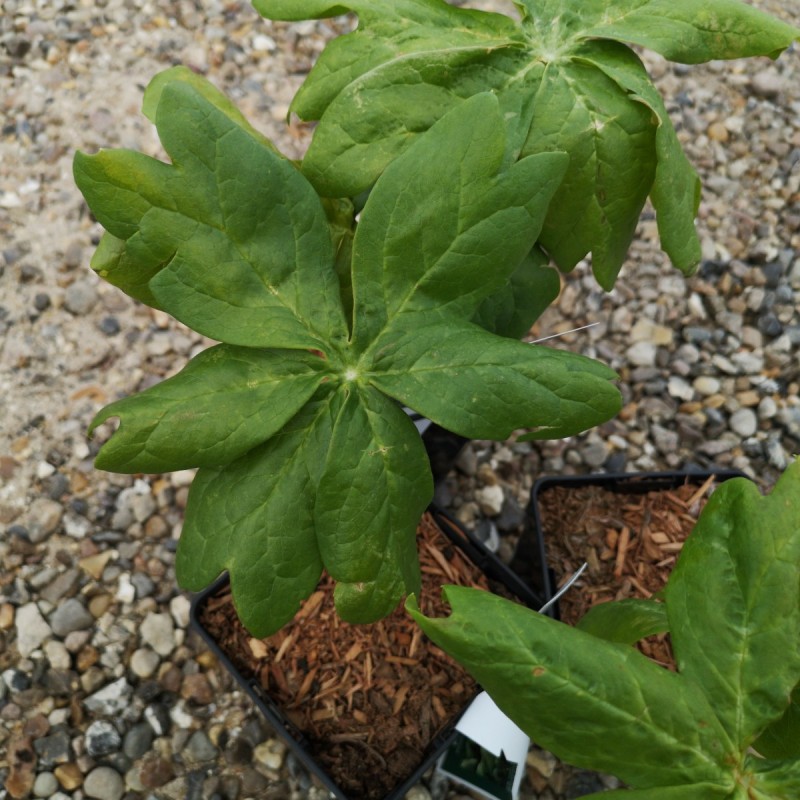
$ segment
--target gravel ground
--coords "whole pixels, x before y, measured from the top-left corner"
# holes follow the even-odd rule
[[[292,157],[303,152],[310,130],[283,122],[291,97],[333,28],[328,24],[279,25],[262,22],[245,2],[141,0],[0,0],[0,531],[0,788],[0,797],[99,798],[322,798],[302,768],[261,722],[187,627],[188,601],[174,586],[173,558],[192,473],[133,478],[94,472],[85,431],[94,413],[108,401],[152,384],[173,373],[209,342],[160,314],[140,306],[95,278],[87,263],[99,234],[70,178],[75,148],[130,147],[158,156],[159,143],[140,111],[141,90],[155,72],[173,64],[186,63],[225,89],[256,124]],[[800,49],[773,63],[766,59],[684,68],[647,56],[705,189],[700,221],[705,261],[695,278],[683,280],[659,253],[653,216],[646,214],[617,288],[607,295],[597,289],[585,264],[566,278],[560,300],[537,325],[537,336],[548,336],[594,322],[594,327],[553,341],[610,363],[620,374],[626,404],[619,418],[581,437],[538,445],[472,444],[438,491],[438,500],[488,535],[498,530],[500,553],[507,556],[534,478],[544,474],[672,468],[694,464],[738,467],[768,486],[800,444],[800,187]],[[596,778],[562,768],[550,755],[537,750],[530,757],[524,797],[557,800],[596,788]],[[415,788],[413,800],[454,797],[457,791],[437,780]],[[800,5],[764,0],[758,5],[800,25]],[[15,754],[24,766],[8,770]]]

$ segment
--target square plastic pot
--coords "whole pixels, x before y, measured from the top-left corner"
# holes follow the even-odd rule
[[[552,535],[544,528],[540,506],[540,496],[554,487],[571,488],[594,486],[622,495],[634,496],[656,491],[669,491],[685,484],[700,486],[713,476],[716,484],[735,477],[748,477],[738,470],[692,470],[657,472],[605,474],[543,477],[537,480],[532,489],[523,532],[519,540],[510,567],[528,586],[531,591],[546,597],[552,596],[557,577],[549,564],[547,554],[547,543]],[[548,611],[549,615],[559,618],[557,602]]]
[[[208,602],[229,580],[225,575],[192,600],[191,622],[221,664],[230,672],[234,679],[249,696],[266,719],[306,768],[339,800],[361,800],[360,797],[345,793],[312,755],[307,737],[300,731],[255,679],[246,677],[231,661],[201,621],[202,610]],[[444,535],[485,574],[490,583],[499,584],[529,607],[538,608],[543,602],[542,598],[493,554],[473,535],[440,510],[431,506],[430,511]],[[463,708],[430,743],[417,767],[384,796],[384,800],[401,800],[406,793],[437,760],[455,738],[455,726],[461,714],[469,706],[468,702]],[[546,584],[546,575],[533,582],[539,585]]]

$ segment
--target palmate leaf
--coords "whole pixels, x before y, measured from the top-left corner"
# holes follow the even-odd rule
[[[665,590],[665,604],[679,673],[669,673],[631,648],[564,625],[488,593],[453,586],[444,589],[453,613],[446,619],[428,619],[420,614],[412,598],[406,605],[428,636],[468,668],[503,710],[540,744],[573,764],[615,773],[634,789],[611,796],[688,800],[790,800],[800,793],[800,762],[791,752],[782,759],[766,760],[749,753],[755,737],[785,715],[800,672],[800,460],[788,468],[770,495],[762,497],[752,483],[742,478],[724,482],[715,492],[686,543]]]
[[[290,619],[326,568],[336,581],[335,599],[340,615],[353,622],[370,622],[390,612],[405,593],[419,591],[415,525],[433,493],[430,469],[419,435],[397,400],[428,407],[443,426],[501,438],[512,430],[526,427],[569,435],[609,418],[621,405],[611,371],[588,359],[491,335],[468,321],[491,292],[503,291],[536,238],[567,161],[562,153],[544,153],[514,163],[503,160],[503,110],[490,94],[477,95],[438,123],[387,170],[370,193],[353,238],[351,204],[322,201],[301,173],[256,134],[222,96],[196,76],[173,70],[150,86],[144,102],[175,162],[168,165],[125,150],[76,157],[76,178],[97,218],[110,230],[101,255],[114,263],[113,282],[145,300],[152,295],[162,307],[204,332],[215,332],[226,342],[201,353],[173,378],[100,411],[92,427],[117,416],[121,425],[99,451],[98,467],[126,472],[200,467],[190,493],[175,569],[181,584],[197,591],[228,569],[235,603],[245,625],[256,635],[268,635]],[[474,398],[468,419],[452,389],[457,384]],[[405,188],[426,188],[415,210]],[[419,343],[441,354],[424,365]]]
[[[268,18],[292,20],[327,17],[353,10],[359,17],[359,29],[328,44],[291,106],[303,120],[320,120],[302,169],[323,194],[353,196],[370,186],[393,159],[440,117],[472,95],[489,90],[497,95],[507,121],[506,159],[554,149],[570,153],[570,170],[550,209],[540,241],[561,269],[568,270],[591,251],[595,273],[602,286],[610,289],[622,264],[645,198],[650,194],[657,210],[662,245],[677,267],[689,273],[699,261],[700,249],[693,223],[699,198],[699,182],[682,151],[661,99],[629,43],[650,48],[673,60],[691,63],[756,55],[778,56],[800,32],[737,0],[698,3],[693,0],[528,0],[517,2],[522,18],[519,23],[502,15],[455,7],[441,0],[344,0],[337,2],[298,0],[253,0],[258,11]]]

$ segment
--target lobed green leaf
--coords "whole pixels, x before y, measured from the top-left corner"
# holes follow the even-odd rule
[[[291,164],[228,113],[226,101],[210,102],[211,89],[202,92],[182,78],[156,82],[158,101],[155,117],[162,143],[174,162],[172,166],[129,151],[102,151],[94,156],[76,155],[75,179],[97,218],[111,234],[97,267],[111,281],[121,272],[127,273],[119,288],[132,288],[141,299],[149,300],[199,332],[229,344],[256,347],[319,348],[323,342],[341,342],[348,336],[333,266],[334,256],[324,210],[318,196]]]
[[[255,0],[256,9],[272,19],[318,18],[353,11],[359,15],[359,28],[327,45],[297,96],[292,108],[304,119],[319,121],[302,169],[323,194],[353,196],[370,187],[389,164],[443,116],[478,93],[492,91],[506,118],[505,159],[553,149],[568,151],[571,160],[566,179],[555,196],[540,241],[561,269],[568,270],[591,251],[597,281],[610,289],[624,259],[645,198],[650,194],[656,207],[663,247],[678,268],[691,273],[701,257],[693,222],[699,199],[699,185],[678,143],[659,94],[626,42],[650,47],[675,60],[690,62],[758,55],[775,56],[800,36],[800,31],[736,0],[718,0],[700,5],[692,0],[541,0],[517,3],[523,17],[520,23],[502,15],[454,7],[443,0],[350,0],[336,4],[298,0]]]
[[[305,407],[280,434],[231,464],[218,469],[200,469],[191,487],[184,524],[176,557],[176,573],[179,583],[189,591],[200,591],[226,570],[230,573],[233,600],[243,624],[255,636],[261,638],[272,634],[294,617],[302,600],[314,590],[324,569],[317,544],[314,519],[315,469],[326,457],[334,420],[340,400],[338,393],[329,392]]]
[[[126,473],[155,473],[201,466],[208,467],[220,466],[233,461],[277,433],[308,401],[325,377],[322,359],[312,355],[218,345],[200,353],[179,373],[139,394],[108,405],[94,418],[88,433],[112,417],[120,418],[120,426],[112,437],[101,449],[96,459],[97,468]]]
[[[800,502],[800,461],[790,465],[769,496],[762,496],[755,485],[747,479],[726,480],[709,500],[668,582],[665,593],[673,650],[681,673],[701,686],[712,702],[731,739],[740,750],[746,750],[769,723],[779,719],[789,706],[791,693],[800,681],[800,584]]]
[[[602,640],[484,591],[448,586],[443,591],[453,613],[445,619],[429,619],[420,614],[411,602],[406,606],[428,636],[459,661],[488,692],[501,709],[536,742],[572,764],[611,772],[635,788],[705,784],[730,792],[735,784],[725,760],[735,752],[713,709],[697,686],[658,666],[632,648]]]
[[[514,430],[525,428],[537,429],[521,438],[554,438],[571,435],[615,414],[621,406],[620,393],[610,381],[617,376],[613,371],[579,355],[495,336],[470,323],[442,320],[435,312],[400,315],[366,354],[370,359],[368,377],[374,386],[448,429],[465,437],[506,439]]]
[[[341,616],[351,622],[372,622],[391,612],[406,593],[419,591],[420,576],[416,548],[416,527],[433,494],[433,482],[424,446],[412,421],[398,406],[373,389],[353,387],[343,389],[348,394],[335,420],[325,465],[317,490],[315,516],[318,544],[326,568],[337,583],[336,606]]]
[[[353,245],[353,289],[356,311],[353,336],[356,347],[366,348],[398,314],[432,308],[449,315],[471,316],[485,297],[502,287],[530,250],[540,230],[549,203],[567,167],[566,154],[548,153],[527,158],[501,171],[504,151],[503,117],[495,96],[486,93],[475,96],[447,115],[384,171],[363,209]]]

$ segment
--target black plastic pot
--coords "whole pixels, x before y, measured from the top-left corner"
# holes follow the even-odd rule
[[[688,470],[660,472],[604,474],[546,477],[538,479],[533,486],[524,530],[518,542],[511,568],[529,587],[532,591],[544,597],[552,596],[556,580],[552,570],[548,565],[547,554],[548,531],[543,528],[539,500],[541,494],[554,487],[573,488],[596,486],[621,495],[639,495],[654,491],[669,491],[685,484],[701,486],[712,475],[717,484],[734,477],[748,477],[738,470]],[[557,602],[547,613],[558,618]]]
[[[200,620],[203,607],[229,580],[224,575],[210,587],[193,598],[191,610],[191,622],[219,661],[242,687],[275,730],[287,743],[294,754],[305,766],[338,800],[361,800],[357,796],[347,796],[313,757],[308,747],[308,741],[257,682],[244,676],[232,663]],[[442,511],[431,506],[430,511],[443,532],[487,577],[491,583],[500,584],[523,603],[533,608],[539,608],[543,599],[483,545],[473,534],[462,527]],[[418,767],[385,796],[384,800],[401,800],[407,792],[434,763],[455,738],[457,717],[430,743]],[[541,576],[541,582],[546,582],[546,576]]]

